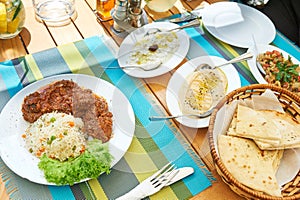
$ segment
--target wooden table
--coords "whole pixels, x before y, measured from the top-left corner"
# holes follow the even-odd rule
[[[48,27],[46,24],[37,22],[35,18],[31,0],[23,0],[26,11],[26,18],[25,27],[21,33],[14,38],[6,40],[0,40],[0,62],[40,51],[60,45],[76,41],[96,35],[106,35],[113,38],[117,45],[120,45],[124,38],[120,37],[113,32],[111,28],[113,24],[113,20],[105,22],[98,22],[93,12],[95,8],[96,0],[77,0],[76,4],[78,15],[77,19],[75,21],[68,25],[60,27]],[[192,199],[242,199],[230,190],[228,186],[223,183],[217,174],[210,155],[208,143],[206,135],[207,128],[197,129],[189,128],[181,125],[174,121],[177,127],[191,144],[194,149],[212,172],[217,179],[217,181],[213,183],[213,186],[207,189],[196,196]],[[173,8],[166,12],[160,13],[152,11],[146,6],[145,10],[148,15],[148,22],[182,12],[186,9],[191,10],[206,3],[213,3],[219,0],[212,0],[205,2],[201,0],[193,0],[189,1],[185,0],[178,0]],[[173,72],[171,72],[161,76],[144,80],[150,90],[156,98],[158,105],[160,105],[168,112],[165,99],[165,87]],[[159,85],[152,83],[160,83]],[[181,64],[185,62],[184,60]]]

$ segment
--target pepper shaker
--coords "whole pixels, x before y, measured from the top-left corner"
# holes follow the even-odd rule
[[[131,26],[137,28],[141,27],[143,24],[144,26],[144,24],[142,16],[142,9],[138,7],[134,7],[129,9],[129,17]]]

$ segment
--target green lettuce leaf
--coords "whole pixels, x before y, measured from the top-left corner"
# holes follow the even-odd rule
[[[49,158],[45,154],[42,156],[38,165],[39,168],[44,171],[45,178],[49,182],[55,183],[57,185],[71,185],[84,179],[91,178],[97,178],[100,174],[105,173],[110,173],[111,162],[113,158],[108,149],[108,143],[103,144],[100,140],[93,139],[95,140],[88,141],[86,151],[78,157],[74,159],[62,162]]]

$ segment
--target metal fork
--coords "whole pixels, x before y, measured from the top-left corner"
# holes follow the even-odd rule
[[[164,166],[164,167],[142,182],[130,191],[122,196],[116,199],[117,200],[135,200],[142,199],[155,193],[159,191],[160,190],[174,178],[178,172],[179,171],[175,171],[175,169],[174,164],[168,163],[168,164]]]
[[[151,121],[168,120],[169,119],[184,117],[193,117],[197,119],[205,118],[209,116],[210,116],[214,109],[215,108],[211,108],[211,109],[203,113],[197,114],[185,114],[169,116],[150,116],[149,119]]]
[[[137,69],[145,71],[150,71],[154,70],[158,68],[162,65],[162,62],[160,61],[158,62],[150,63],[146,65],[132,65],[122,66],[118,67],[120,66],[107,67],[104,69],[121,69],[119,68],[124,69]]]

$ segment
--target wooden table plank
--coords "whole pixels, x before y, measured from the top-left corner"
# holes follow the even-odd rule
[[[50,33],[54,39],[56,44],[59,45],[69,43],[83,39],[83,38],[76,28],[73,23],[71,23],[69,24],[64,26],[58,27],[48,27],[48,29]]]
[[[21,39],[19,36],[16,36],[15,38],[3,40],[0,40],[0,62],[10,59],[15,58],[22,56],[26,54],[26,48],[25,50]]]
[[[86,1],[88,2],[82,1],[76,1],[76,8],[78,15],[77,19],[74,22],[80,32],[84,38],[85,38],[96,35],[101,35],[106,34],[104,29],[101,25],[100,27],[99,24],[96,19],[96,17],[92,11],[95,9],[95,2],[97,1],[93,0],[95,1]]]
[[[25,25],[24,25],[26,29],[21,32],[21,36],[24,42],[25,48],[27,49],[28,53],[33,53],[38,52],[43,50],[47,47],[50,48],[55,47],[55,43],[53,40],[46,27],[43,23],[38,22],[35,17],[35,14],[33,6],[31,0],[23,0],[23,2],[25,9],[26,14]]]

